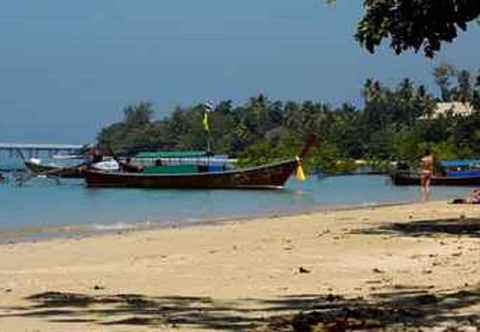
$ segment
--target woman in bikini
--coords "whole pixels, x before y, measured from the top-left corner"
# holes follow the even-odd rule
[[[422,200],[424,201],[428,200],[430,192],[430,184],[433,173],[434,162],[434,158],[430,150],[431,149],[426,149],[425,153],[421,160],[421,180],[422,196]]]

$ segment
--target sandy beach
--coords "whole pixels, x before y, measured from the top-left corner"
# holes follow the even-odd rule
[[[479,259],[480,209],[476,206],[449,205],[445,201],[432,203],[389,206],[230,222],[196,227],[127,232],[76,239],[56,239],[34,243],[4,244],[0,249],[0,331],[210,331],[219,330],[258,331],[288,329],[294,331],[295,326],[289,325],[299,312],[310,313],[328,326],[324,313],[341,316],[346,308],[360,321],[358,312],[362,311],[374,328],[396,328],[403,325],[426,326],[425,330],[444,330],[452,326],[474,329],[480,322]]]

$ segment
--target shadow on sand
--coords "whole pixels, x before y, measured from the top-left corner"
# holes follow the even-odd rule
[[[449,235],[473,238],[480,238],[480,219],[474,218],[455,218],[453,219],[446,219],[424,220],[405,223],[386,223],[378,227],[357,231],[356,234],[385,235],[392,235],[418,237],[425,237],[443,235]]]
[[[299,295],[283,297],[271,300],[263,299],[247,299],[222,303],[210,298],[196,297],[151,297],[134,294],[102,295],[91,295],[74,293],[47,292],[28,297],[31,305],[23,307],[0,308],[4,313],[0,318],[32,317],[58,324],[75,323],[87,323],[102,326],[133,326],[138,325],[150,327],[180,327],[188,329],[200,328],[210,330],[243,331],[310,331],[321,326],[327,331],[338,331],[373,330],[393,328],[439,326],[445,324],[467,326],[480,326],[480,311],[473,306],[480,305],[480,291],[473,290],[450,293],[436,293],[414,288],[396,289],[389,293],[374,294],[369,300],[358,298],[349,299],[332,295]],[[458,313],[461,308],[462,314]]]

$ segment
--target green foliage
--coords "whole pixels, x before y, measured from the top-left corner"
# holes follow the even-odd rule
[[[373,53],[384,39],[389,39],[391,47],[398,54],[410,49],[417,51],[422,50],[427,57],[433,57],[436,52],[440,50],[442,42],[452,42],[458,35],[459,30],[467,31],[467,23],[480,17],[480,2],[476,0],[418,0],[414,1],[408,0],[365,0],[364,5],[366,11],[364,16],[358,25],[356,37],[367,50]]]
[[[480,2],[476,0],[383,0],[364,0],[365,14],[357,26],[356,39],[372,54],[384,39],[389,39],[391,48],[398,54],[410,49],[417,51],[422,50],[427,57],[432,57],[440,50],[442,43],[451,42],[457,38],[459,30],[466,31],[468,22],[479,21],[480,11]],[[323,0],[329,4],[334,4],[337,0]]]

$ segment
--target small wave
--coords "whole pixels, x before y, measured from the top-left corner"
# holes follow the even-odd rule
[[[126,230],[139,229],[153,227],[151,226],[157,224],[148,219],[143,222],[135,222],[131,223],[125,222],[119,222],[111,224],[92,224],[88,227],[96,231],[109,231]]]
[[[139,228],[139,225],[134,224],[122,223],[117,223],[113,224],[95,224],[91,225],[91,228],[98,231],[105,231],[122,230],[126,230]]]

